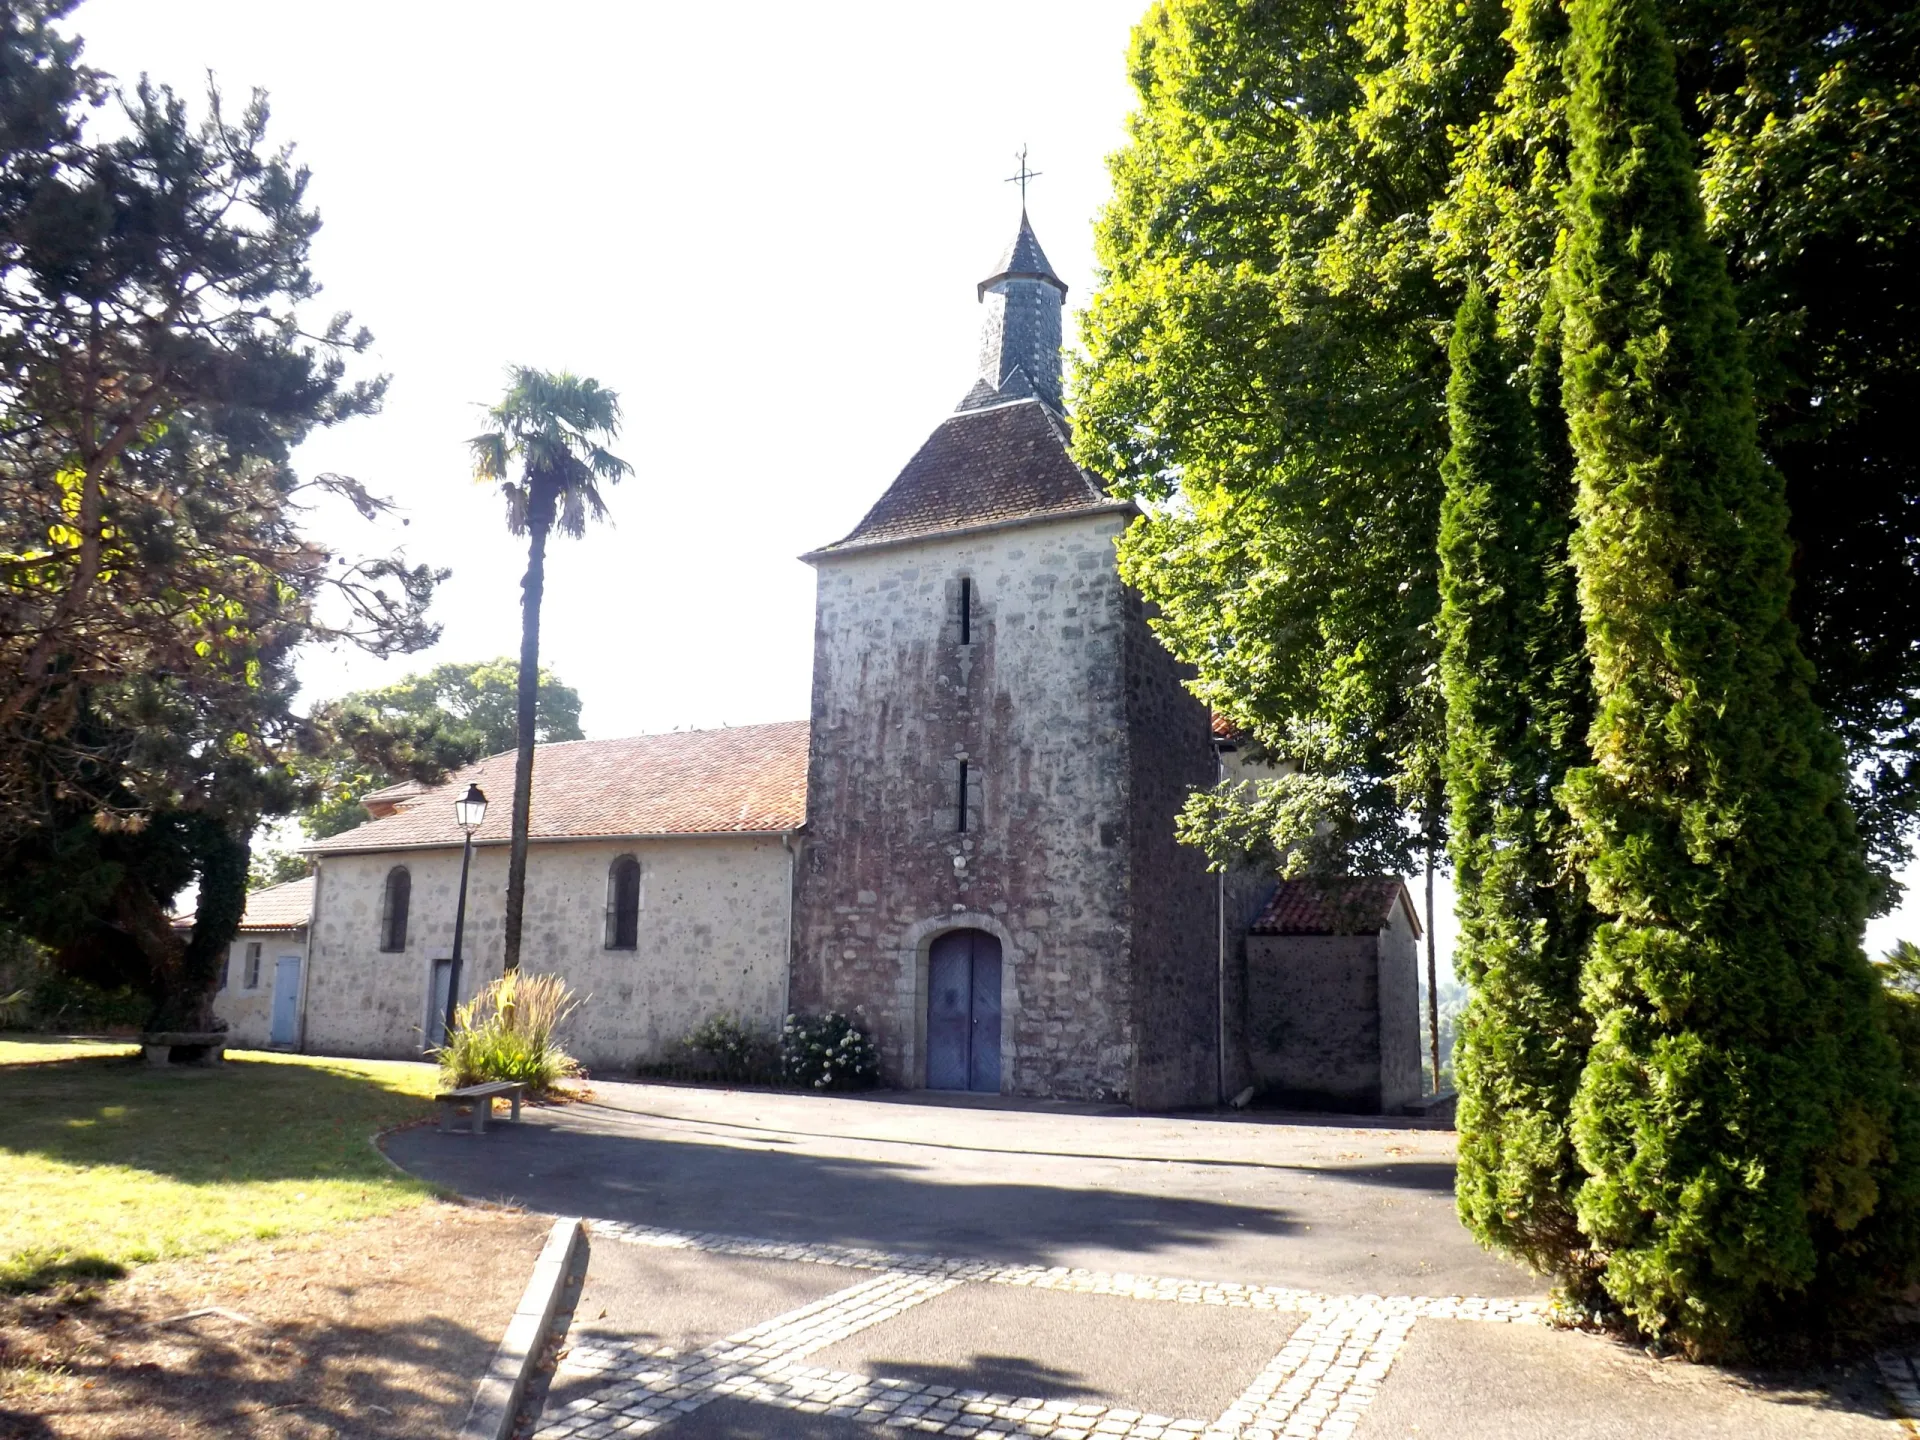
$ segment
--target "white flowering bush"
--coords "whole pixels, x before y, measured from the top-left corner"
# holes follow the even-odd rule
[[[819,1016],[794,1014],[787,1017],[781,1037],[782,1074],[786,1084],[819,1090],[846,1090],[871,1088],[879,1082],[878,1048],[857,1021],[837,1012]]]

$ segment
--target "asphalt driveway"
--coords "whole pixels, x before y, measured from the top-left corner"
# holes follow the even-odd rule
[[[1904,1433],[1873,1363],[1768,1377],[1660,1361],[1608,1340],[1546,1327],[1541,1280],[1474,1245],[1454,1217],[1452,1132],[1397,1123],[1231,1115],[1148,1117],[1115,1108],[903,1094],[838,1097],[595,1082],[593,1103],[537,1110],[482,1137],[417,1129],[391,1137],[387,1151],[404,1167],[467,1194],[590,1218],[591,1258],[535,1431],[541,1440],[608,1440],[613,1437],[863,1440],[898,1432],[1130,1440],[1359,1440],[1563,1436],[1626,1440],[1688,1434],[1762,1440],[1891,1440]]]
[[[404,1167],[462,1192],[550,1211],[660,1227],[1023,1263],[1265,1282],[1347,1293],[1539,1296],[1545,1289],[1529,1272],[1480,1250],[1454,1220],[1452,1132],[1365,1124],[1285,1123],[1262,1118],[1144,1117],[1125,1110],[1045,1104],[990,1106],[902,1097],[810,1096],[594,1082],[595,1103],[530,1111],[521,1128],[501,1124],[482,1138],[417,1129],[392,1138],[387,1150]]]

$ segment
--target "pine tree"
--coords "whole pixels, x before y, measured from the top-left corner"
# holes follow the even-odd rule
[[[1546,326],[1530,377],[1543,414],[1537,424],[1497,335],[1493,302],[1476,286],[1459,309],[1450,348],[1450,448],[1441,468],[1445,485],[1439,534],[1441,678],[1447,702],[1446,760],[1460,933],[1454,965],[1472,991],[1456,1047],[1455,1071],[1460,1089],[1458,1203],[1463,1221],[1483,1243],[1501,1246],[1585,1289],[1584,1249],[1572,1206],[1581,1175],[1569,1134],[1570,1111],[1590,1035],[1579,1001],[1579,973],[1590,927],[1583,885],[1568,869],[1568,820],[1553,796],[1570,765],[1582,759],[1588,682],[1566,549],[1572,520],[1571,472],[1558,413],[1557,330]]]
[[[1790,552],[1783,484],[1759,452],[1751,387],[1724,259],[1710,244],[1677,98],[1673,55],[1654,0],[1573,0],[1572,174],[1561,275],[1566,406],[1580,489],[1573,552],[1597,695],[1591,763],[1564,786],[1600,924],[1583,982],[1595,1035],[1574,1108],[1574,1142],[1588,1177],[1576,1197],[1580,1224],[1603,1262],[1602,1285],[1635,1323],[1696,1353],[1731,1353],[1786,1318],[1810,1319],[1843,1295],[1908,1268],[1916,1145],[1875,985],[1860,943],[1870,886],[1843,790],[1842,751],[1809,697],[1812,676],[1788,617]]]

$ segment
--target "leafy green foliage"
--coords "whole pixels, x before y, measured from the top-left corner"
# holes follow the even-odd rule
[[[484,1082],[519,1081],[535,1094],[551,1093],[566,1079],[581,1073],[578,1063],[559,1046],[556,1032],[580,1002],[558,975],[524,975],[511,970],[488,985],[474,1000],[456,1008],[454,1027],[436,1056],[444,1086],[453,1089]]]
[[[1484,1242],[1501,1245],[1584,1290],[1588,1262],[1572,1204],[1582,1178],[1568,1123],[1591,1031],[1580,1005],[1580,973],[1591,929],[1585,891],[1569,860],[1570,822],[1553,795],[1571,765],[1584,761],[1589,683],[1567,543],[1572,524],[1572,478],[1559,403],[1558,333],[1551,317],[1532,366],[1530,397],[1497,330],[1492,300],[1476,285],[1461,306],[1450,345],[1450,448],[1441,468],[1446,486],[1439,533],[1441,676],[1448,707],[1446,765],[1460,934],[1453,963],[1471,990],[1456,1048],[1460,1142],[1457,1198],[1463,1221]]]
[[[780,1077],[780,1049],[777,1041],[730,1014],[721,1013],[709,1017],[686,1034],[680,1042],[682,1050],[695,1059],[700,1074],[732,1083],[769,1083]]]
[[[782,1073],[786,1083],[816,1090],[850,1090],[872,1088],[879,1080],[879,1051],[864,1028],[850,1017],[837,1012],[824,1015],[789,1014],[780,1039]]]
[[[342,497],[371,519],[388,508],[347,476],[298,477],[290,456],[308,434],[378,409],[385,381],[348,379],[348,364],[370,341],[345,315],[317,316],[309,250],[320,221],[306,201],[307,175],[285,148],[269,147],[263,95],[233,114],[212,89],[202,118],[164,86],[114,87],[79,64],[79,45],[55,26],[72,6],[19,0],[0,23],[0,496],[0,918],[52,946],[74,973],[112,988],[135,985],[172,1021],[207,1020],[213,969],[238,912],[222,898],[257,821],[294,803],[284,762],[313,738],[294,708],[293,653],[311,639],[345,640],[385,655],[419,647],[435,637],[424,612],[439,574],[394,555],[357,561],[326,552],[301,533],[302,512],[317,494]],[[195,873],[217,892],[183,946],[166,923],[165,905]]]
[[[305,877],[313,872],[313,864],[310,858],[293,850],[270,849],[253,851],[250,862],[247,885],[249,892],[269,888]]]
[[[517,676],[515,662],[505,656],[492,661],[443,664],[380,689],[353,693],[315,708],[329,741],[320,753],[296,760],[295,773],[316,795],[299,813],[307,837],[318,840],[357,826],[368,818],[360,802],[365,795],[408,778],[437,783],[446,773],[481,758],[516,748]],[[581,702],[577,691],[542,669],[536,694],[536,742],[549,743],[584,739],[579,721]]]
[[[1566,404],[1580,490],[1573,549],[1598,701],[1590,764],[1564,784],[1600,926],[1583,981],[1595,1036],[1574,1109],[1574,1139],[1587,1178],[1576,1199],[1580,1224],[1601,1258],[1603,1288],[1641,1328],[1699,1353],[1729,1353],[1797,1310],[1803,1318],[1912,1271],[1920,1135],[1859,939],[1871,890],[1846,802],[1842,749],[1822,720],[1788,611],[1790,554],[1784,484],[1762,455],[1726,259],[1710,242],[1680,110],[1673,56],[1655,0],[1573,0],[1572,184],[1561,274]]]
[[[1433,796],[1444,734],[1438,684],[1436,549],[1446,428],[1447,336],[1468,281],[1482,281],[1513,338],[1533,335],[1548,284],[1567,169],[1566,16],[1555,0],[1353,0],[1161,0],[1137,29],[1129,64],[1139,100],[1096,239],[1104,279],[1082,323],[1089,355],[1075,382],[1078,456],[1152,510],[1125,540],[1127,576],[1157,603],[1162,637],[1199,672],[1200,693],[1279,755],[1298,756],[1331,783],[1270,808],[1284,822],[1321,797],[1369,856],[1407,850],[1403,807]],[[1794,614],[1818,671],[1816,698],[1845,740],[1855,803],[1880,872],[1899,868],[1920,784],[1920,588],[1908,582],[1920,535],[1920,438],[1904,420],[1920,403],[1920,337],[1906,318],[1920,305],[1920,165],[1914,157],[1918,34],[1897,6],[1738,9],[1683,0],[1667,12],[1680,48],[1681,113],[1707,198],[1713,240],[1728,252],[1760,385],[1762,443],[1786,476],[1798,548]],[[1226,805],[1195,825],[1232,828]]]

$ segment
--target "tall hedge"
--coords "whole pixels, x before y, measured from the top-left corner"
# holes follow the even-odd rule
[[[1910,1271],[1916,1144],[1874,978],[1860,946],[1869,882],[1843,791],[1842,752],[1808,695],[1812,676],[1788,618],[1790,548],[1782,482],[1758,451],[1751,387],[1724,260],[1707,241],[1699,191],[1676,100],[1674,61],[1656,0],[1572,0],[1572,172],[1561,273],[1566,402],[1580,494],[1573,551],[1598,700],[1590,764],[1565,786],[1600,924],[1583,983],[1595,1037],[1575,1105],[1573,1136],[1588,1178],[1577,1193],[1577,1217],[1604,1264],[1603,1287],[1641,1327],[1696,1353],[1733,1353],[1777,1322],[1815,1317],[1833,1302]]]
[[[1477,286],[1459,308],[1450,346],[1449,422],[1439,540],[1441,678],[1447,706],[1445,754],[1460,931],[1454,961],[1471,994],[1456,1043],[1455,1070],[1460,1093],[1457,1201],[1464,1224],[1484,1243],[1507,1248],[1584,1292],[1591,1276],[1572,1201],[1583,1177],[1570,1140],[1570,1115],[1590,1036],[1579,993],[1580,970],[1591,929],[1584,885],[1569,863],[1570,821],[1553,794],[1571,766],[1583,762],[1591,692],[1567,547],[1572,525],[1572,479],[1558,397],[1557,311],[1551,309],[1528,377],[1522,377],[1496,332],[1495,306]]]

